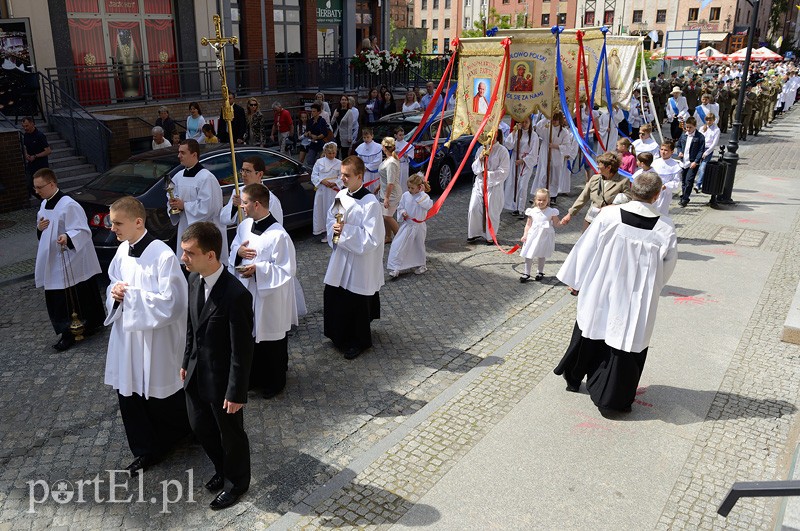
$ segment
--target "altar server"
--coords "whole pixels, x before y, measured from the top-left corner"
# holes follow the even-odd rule
[[[237,228],[236,236],[231,246],[230,265],[235,268],[237,276],[253,296],[255,321],[253,334],[255,341],[250,379],[251,388],[261,387],[265,398],[273,398],[285,388],[288,368],[288,332],[298,321],[295,291],[296,258],[294,245],[286,230],[277,222],[268,210],[270,191],[261,183],[247,185],[242,192],[242,204],[248,217]]]
[[[383,159],[383,149],[381,144],[374,141],[373,129],[366,127],[362,131],[362,135],[363,141],[355,150],[356,155],[362,160],[365,166],[365,171],[363,179],[369,191],[374,193],[380,185],[379,172],[378,174],[379,167]]]
[[[105,324],[112,324],[106,359],[105,382],[116,390],[129,446],[136,459],[125,468],[134,475],[158,461],[173,445],[190,432],[182,381],[179,376],[186,340],[188,301],[188,286],[175,253],[164,243],[150,234],[145,228],[146,212],[141,202],[130,196],[116,200],[110,207],[111,229],[121,243],[108,269],[109,282],[106,305],[109,314]]]
[[[533,124],[530,116],[526,116],[514,129],[505,140],[504,144],[513,154],[511,162],[510,174],[505,183],[506,208],[512,210],[511,214],[525,219],[524,213],[527,207],[528,190],[531,177],[539,161],[539,136],[533,129]]]
[[[223,197],[221,188],[217,178],[200,164],[199,159],[200,150],[197,141],[191,139],[180,142],[178,157],[183,168],[171,179],[173,198],[168,197],[167,209],[170,216],[170,220],[173,225],[177,225],[177,243],[176,254],[181,254],[180,243],[182,234],[190,224],[201,221],[208,221],[214,223],[221,232],[223,240],[223,246],[221,258],[223,263],[227,263],[227,239],[225,225],[220,222],[219,215],[223,205]],[[177,214],[172,214],[171,209],[180,210]]]
[[[258,156],[252,156],[243,161],[241,171],[242,187],[252,184],[259,184],[263,181],[266,168],[264,160]],[[220,220],[224,226],[236,225],[239,223],[238,212],[238,208],[241,204],[241,198],[239,194],[233,193],[226,205],[222,209],[220,213]],[[275,194],[271,193],[269,208],[271,213],[278,223],[283,224],[283,212],[281,203]]]
[[[555,204],[562,178],[562,173],[567,171],[565,158],[562,154],[561,146],[572,142],[572,134],[568,131],[566,120],[562,112],[557,111],[553,113],[552,126],[550,120],[544,117],[535,125],[535,130],[540,139],[539,150],[539,161],[531,188],[531,192],[541,188],[547,188],[550,193],[551,205]]]
[[[59,190],[55,173],[50,168],[41,168],[33,174],[33,187],[43,200],[37,215],[37,228],[38,246],[35,265],[35,287],[45,288],[45,301],[49,317],[56,334],[61,334],[60,340],[52,346],[59,351],[65,351],[75,344],[75,338],[70,331],[71,315],[74,311],[83,322],[87,336],[101,327],[105,318],[101,297],[94,277],[101,272],[86,214],[77,202]]]
[[[432,199],[427,195],[431,187],[420,172],[409,178],[407,185],[408,190],[402,196],[397,211],[397,218],[400,223],[400,228],[392,243],[387,261],[390,277],[397,278],[403,270],[414,269],[415,274],[423,274],[427,271],[426,262],[425,240],[427,232],[427,226],[424,220],[433,204]]]
[[[644,366],[653,329],[660,292],[673,272],[677,259],[676,233],[672,222],[659,214],[652,204],[658,197],[662,186],[661,180],[651,171],[636,177],[631,192],[633,200],[623,205],[613,205],[601,210],[591,225],[574,246],[557,275],[558,279],[578,291],[577,316],[571,342],[554,372],[565,377],[568,391],[577,392],[583,378],[587,376],[587,391],[602,414],[630,411]]]
[[[673,158],[675,143],[673,139],[665,139],[660,148],[660,158],[654,160],[651,167],[653,171],[657,173],[662,181],[662,189],[658,198],[654,205],[663,217],[670,217],[669,210],[673,197],[674,193],[681,190],[683,169],[679,160]]]
[[[313,210],[313,235],[323,234],[322,243],[327,243],[327,229],[326,224],[328,212],[333,204],[336,195],[343,186],[340,179],[341,160],[336,158],[338,146],[333,142],[328,142],[323,147],[324,156],[318,159],[314,165],[312,172],[311,179],[316,189]]]
[[[343,351],[345,359],[354,359],[372,345],[370,326],[371,320],[380,318],[379,288],[384,284],[383,265],[384,234],[383,209],[377,198],[363,186],[365,168],[362,160],[355,156],[349,156],[341,164],[341,179],[346,188],[338,193],[327,219],[328,239],[332,252],[324,280],[324,335],[332,340],[335,347]]]
[[[488,149],[484,146],[477,150],[472,166],[472,170],[475,176],[469,204],[468,217],[468,242],[473,243],[483,239],[487,245],[493,244],[493,238],[489,229],[490,221],[496,235],[499,230],[500,216],[503,206],[504,195],[503,184],[509,174],[510,156],[508,149],[504,147],[503,142],[502,132],[497,130]],[[484,201],[484,179],[486,178],[488,213]]]

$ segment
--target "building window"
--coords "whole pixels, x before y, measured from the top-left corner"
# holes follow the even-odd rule
[[[432,53],[438,53],[438,39],[433,39],[432,42]]]
[[[697,21],[699,16],[699,8],[690,8],[689,11],[688,17],[688,21]]]
[[[157,98],[174,98],[180,95],[178,74],[174,66],[168,64],[178,62],[172,2],[155,2],[144,0],[130,0],[123,2],[83,2],[68,0],[66,4],[68,27],[72,47],[71,54],[75,66],[82,70],[86,67],[87,73],[79,73],[75,82],[77,100],[86,105],[106,105],[128,99],[138,99],[145,95],[145,91]],[[89,73],[93,67],[101,68],[112,64],[117,66],[111,79],[102,77],[95,72]],[[152,65],[152,70],[158,70],[158,74],[146,79],[141,73],[142,63]],[[14,46],[15,38],[10,37],[8,46]]]
[[[424,18],[421,22],[421,27],[422,29],[426,29],[427,27],[427,20],[425,19]]]
[[[439,0],[433,0],[433,9],[438,9],[439,7]]]
[[[562,26],[567,24],[566,23],[566,13],[559,13],[557,16],[557,24]]]
[[[665,23],[666,21],[666,10],[657,10],[656,18],[656,22],[659,23]]]
[[[584,26],[590,26],[594,25],[595,19],[595,12],[593,11],[587,11],[584,15]]]
[[[450,27],[450,19],[448,18],[444,20],[444,29],[449,29]],[[445,46],[446,48],[448,47],[446,46]]]
[[[451,0],[445,0],[445,9],[450,9],[451,7]]]
[[[422,0],[421,7],[422,10],[427,10],[427,0]]]
[[[710,11],[709,20],[712,21],[718,22],[720,20],[721,8],[717,7],[715,8],[711,8]]]
[[[635,23],[641,23],[643,18],[643,11],[641,10],[634,10],[633,13],[633,17],[632,22]]]
[[[604,16],[604,25],[609,26],[613,25],[614,19],[614,11],[612,10],[608,10],[610,11],[605,11]]]
[[[471,7],[472,1],[470,0],[465,0],[464,4],[466,8],[467,7]]]
[[[437,19],[433,19],[432,24],[432,29],[438,29],[438,24],[439,20]]]
[[[510,2],[510,0],[502,0],[502,3],[505,4],[509,4]]]
[[[487,0],[481,0],[481,6],[483,7],[487,6]]]
[[[464,20],[464,29],[471,29],[471,21],[470,17],[465,17]]]
[[[445,38],[444,41],[444,50],[445,54],[449,49],[450,45],[450,40],[449,38]]]
[[[541,26],[548,26],[550,22],[550,15],[548,14],[542,14],[541,17]]]

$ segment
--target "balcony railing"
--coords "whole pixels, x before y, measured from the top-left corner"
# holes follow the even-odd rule
[[[47,68],[47,78],[81,104],[88,107],[105,106],[122,103],[184,101],[194,99],[206,99],[219,95],[221,86],[219,73],[213,60],[196,62],[113,64],[102,64],[63,68]],[[384,85],[398,89],[424,86],[427,81],[439,81],[449,59],[447,55],[430,54],[422,56],[421,67],[413,69],[401,67],[390,73],[375,74],[350,67],[350,58],[334,57],[300,58],[284,58],[254,61],[233,61],[227,68],[228,86],[239,95],[262,94],[274,91],[330,90],[335,89],[345,91]]]

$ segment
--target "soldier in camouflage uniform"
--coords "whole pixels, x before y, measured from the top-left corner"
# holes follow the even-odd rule
[[[718,103],[720,108],[720,116],[719,125],[721,133],[727,133],[728,125],[731,113],[731,91],[725,83],[725,82],[720,81],[715,96],[716,103]]]
[[[744,88],[745,92],[744,105],[742,109],[741,117],[740,140],[745,141],[747,138],[748,132],[752,132],[752,121],[757,95],[752,91],[752,86],[748,84],[747,88]]]

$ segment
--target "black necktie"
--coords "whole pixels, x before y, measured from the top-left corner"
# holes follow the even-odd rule
[[[130,244],[128,254],[128,256],[135,257],[134,246],[133,244]]]
[[[198,319],[204,307],[206,298],[205,297],[205,279],[201,278],[198,294],[198,304],[197,311]]]

